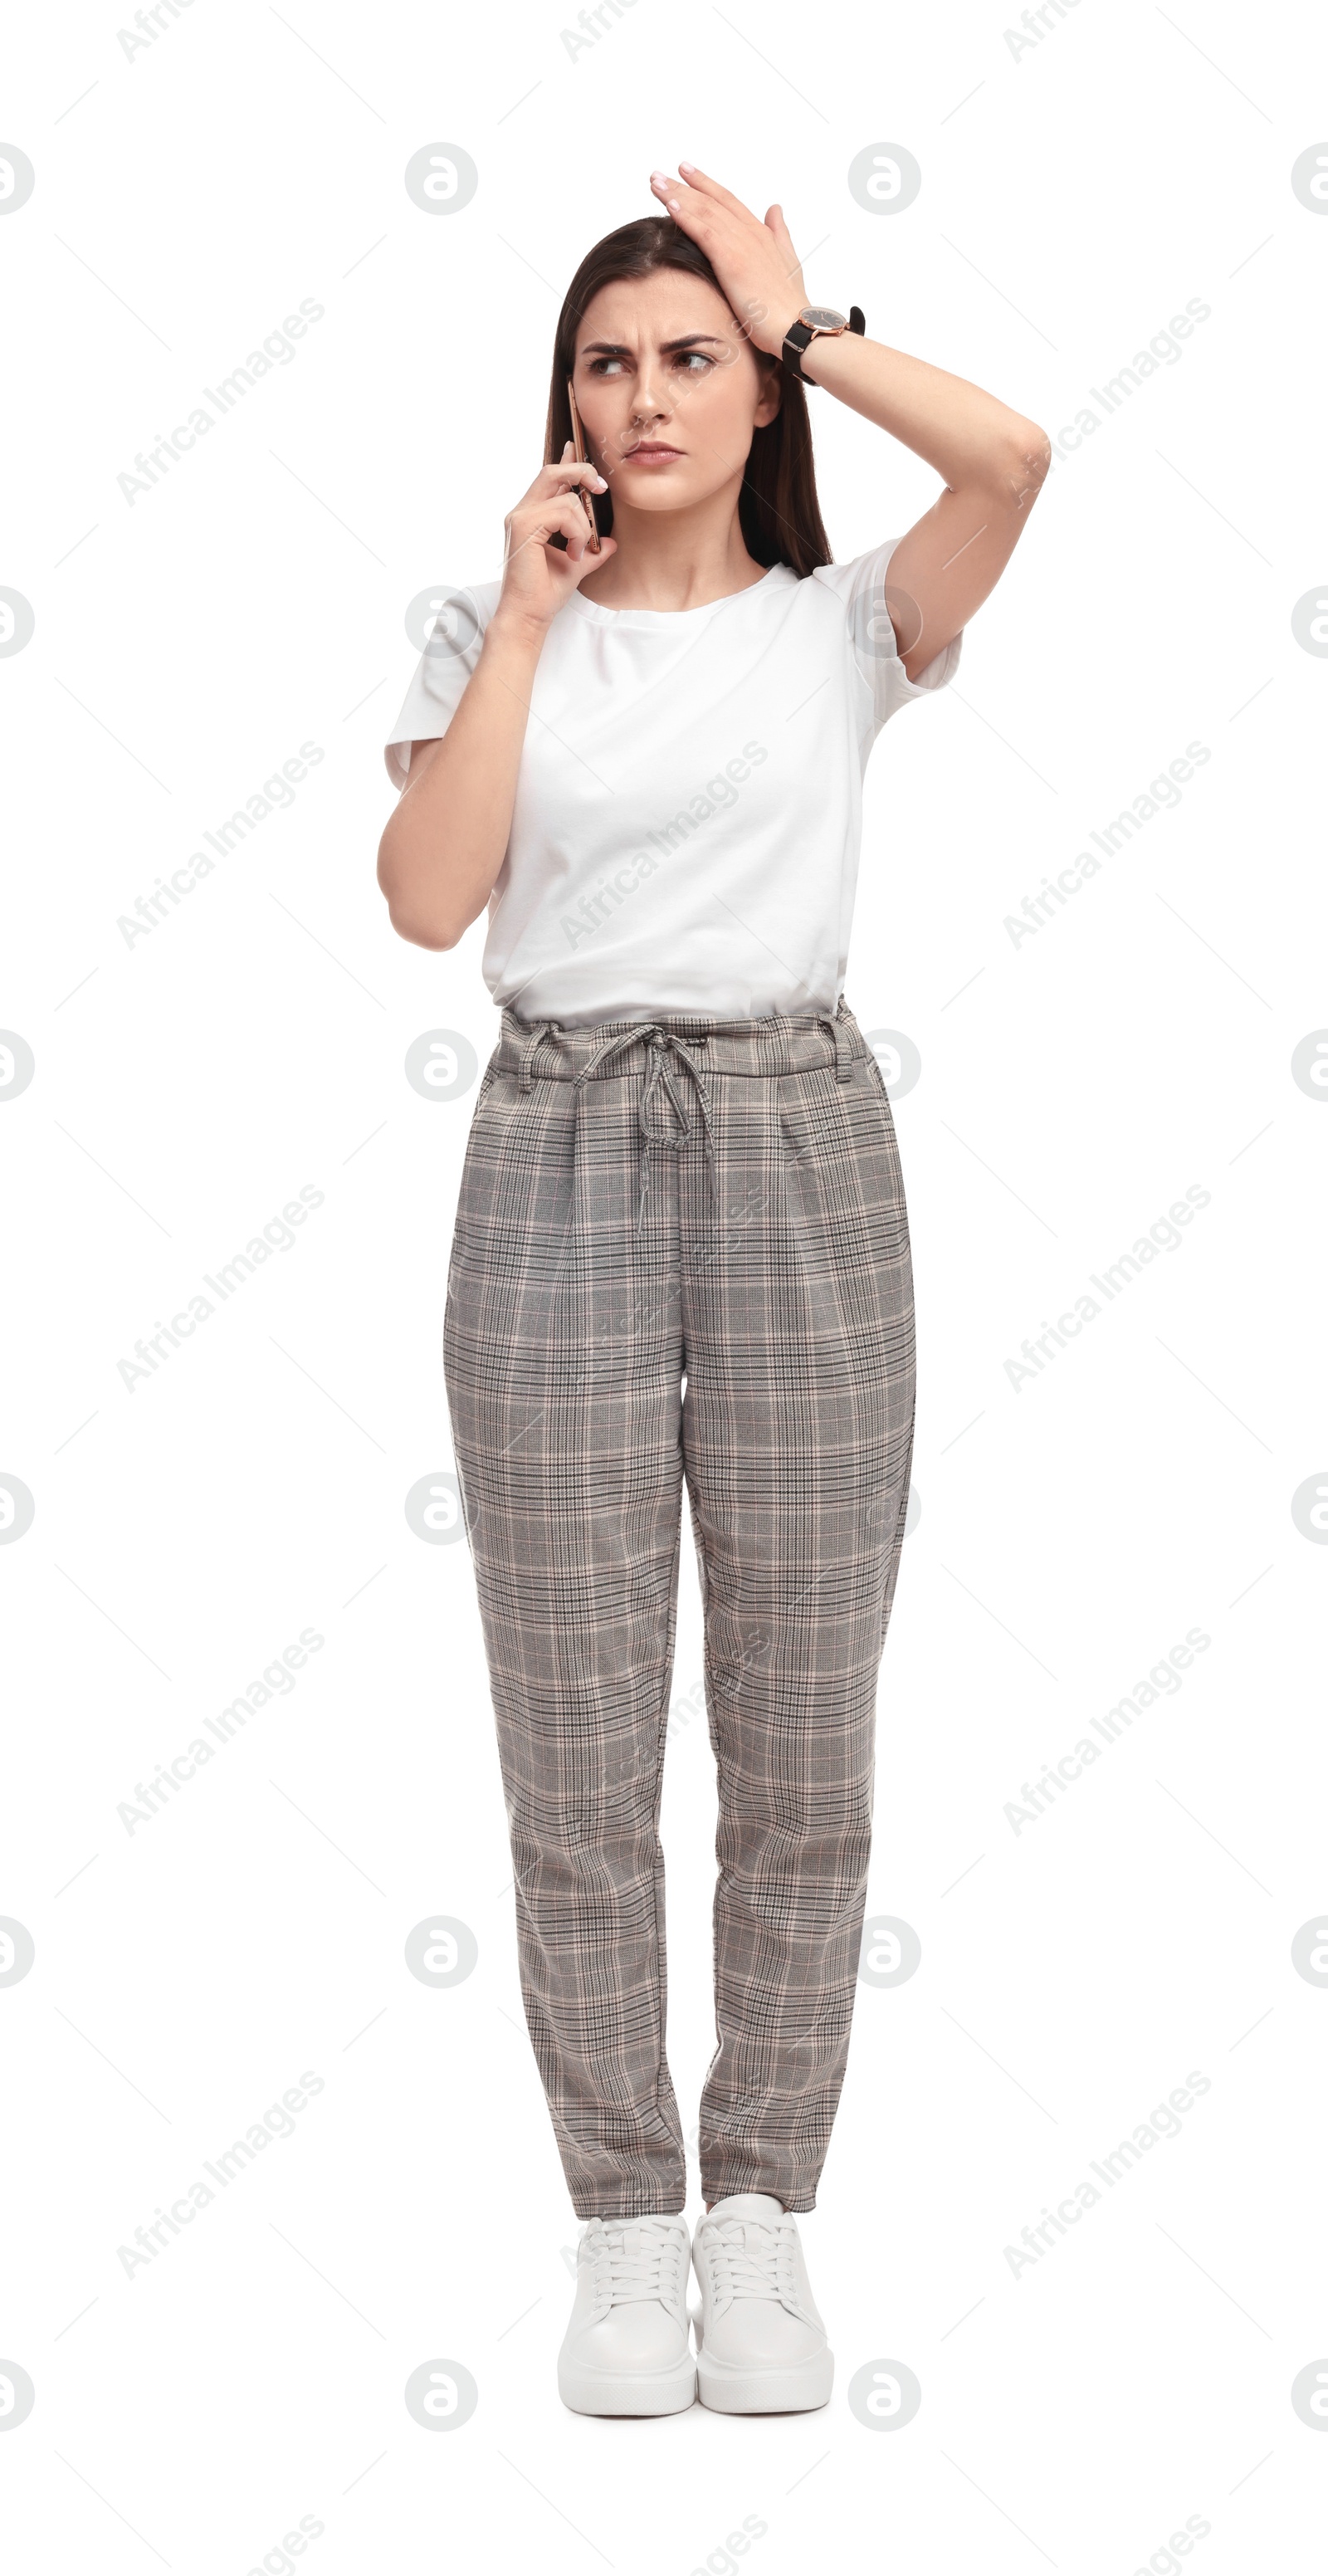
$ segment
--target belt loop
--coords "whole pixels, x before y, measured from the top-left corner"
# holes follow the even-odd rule
[[[834,1050],[835,1073],[836,1081],[843,1084],[852,1078],[852,1060],[847,1048],[846,1033],[842,1027],[842,1000],[834,1014],[827,1012],[817,1013],[818,1021],[829,1030]]]
[[[531,1086],[533,1059],[548,1033],[554,1030],[561,1032],[562,1024],[554,1020],[533,1023],[522,1049],[519,1068],[519,1085],[522,1092],[528,1092]]]
[[[836,1077],[841,1083],[852,1079],[853,1061],[849,1048],[848,1033],[845,1023],[848,1012],[848,1007],[845,995],[841,992],[836,1006],[835,1029],[836,1059]]]

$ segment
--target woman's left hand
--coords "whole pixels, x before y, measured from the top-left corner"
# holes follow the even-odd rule
[[[755,347],[778,356],[785,334],[807,300],[798,259],[778,204],[771,204],[762,223],[736,197],[692,164],[680,163],[680,180],[659,171],[651,173],[651,188],[710,261],[734,315]]]

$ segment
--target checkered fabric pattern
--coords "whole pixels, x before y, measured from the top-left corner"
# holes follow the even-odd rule
[[[707,1711],[719,1792],[714,1947],[716,2043],[700,2106],[700,2182],[706,2202],[747,2190],[775,2194],[792,2213],[812,2209],[845,2069],[867,1886],[877,1674],[897,1575],[913,1442],[915,1351],[908,1222],[892,1113],[876,1060],[843,1001],[837,1013],[724,1022],[682,1012],[568,1029],[503,1012],[501,1038],[483,1074],[466,1150],[448,1284],[443,1356],[459,1480],[483,1626],[510,1826],[524,2007],[577,2216],[680,2212],[686,2199],[685,2146],[663,2046],[666,1977],[659,1814],[675,1633],[682,1484],[688,1491],[703,1596]]]

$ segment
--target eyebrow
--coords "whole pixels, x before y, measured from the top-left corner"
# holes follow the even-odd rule
[[[660,344],[661,354],[675,353],[704,341],[709,341],[720,347],[728,345],[719,335],[699,333],[693,333]],[[586,344],[582,354],[598,353],[629,356],[633,353],[626,345],[606,342],[594,342]]]

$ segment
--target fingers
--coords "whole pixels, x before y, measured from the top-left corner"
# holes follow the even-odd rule
[[[593,491],[607,492],[608,484],[597,466],[589,460],[579,461],[571,454],[571,440],[565,443],[563,458],[548,463],[541,468],[526,497],[530,500],[542,493],[570,489],[578,485]]]
[[[567,541],[567,552],[578,560],[589,539],[589,526],[585,513],[573,495],[566,501],[542,512],[535,532],[545,544],[553,533],[560,533]]]
[[[573,491],[564,497],[553,495],[541,504],[519,508],[510,519],[510,550],[513,554],[527,545],[546,544],[555,533],[566,538],[569,556],[578,561],[585,548],[590,534],[587,517]]]
[[[760,229],[757,218],[738,198],[689,164],[678,165],[688,176],[676,181],[660,170],[651,173],[651,187],[680,225],[705,248],[711,241],[734,240],[729,225]]]
[[[574,476],[581,475],[603,483],[603,478],[592,460],[577,460],[572,452],[572,443],[569,439],[564,445],[562,459],[553,461],[542,470],[554,474],[566,472]]]
[[[653,171],[650,177],[650,187],[676,219],[681,215],[684,200],[688,194],[685,184],[670,177],[662,171]]]
[[[610,555],[617,550],[617,540],[610,535],[601,538],[600,550],[596,555],[586,546],[577,557],[573,558],[570,553],[563,559],[575,561],[580,576],[600,568]]]
[[[678,166],[680,174],[689,188],[712,199],[719,205],[740,216],[749,216],[749,211],[741,201],[717,181],[688,161],[680,161]]]
[[[716,216],[731,210],[740,216],[747,213],[736,200],[729,200],[726,207],[722,202],[724,191],[712,199],[706,193],[660,171],[651,173],[651,187],[677,221],[690,231],[713,223]]]

